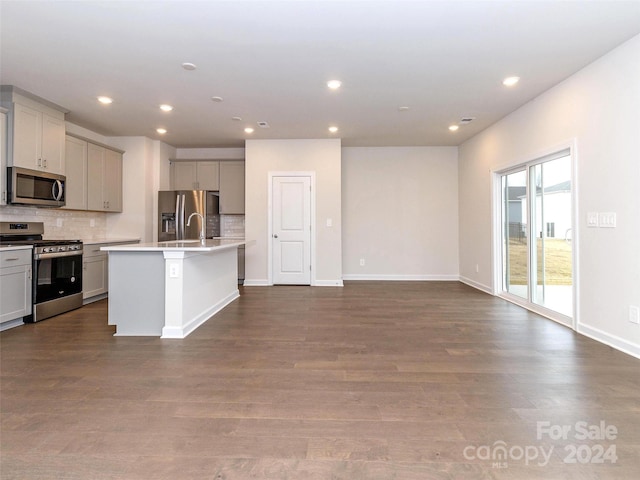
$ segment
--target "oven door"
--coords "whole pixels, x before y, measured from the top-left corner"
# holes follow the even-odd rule
[[[43,254],[37,255],[34,261],[33,290],[34,300],[34,304],[42,303],[82,292],[82,254],[74,252]]]

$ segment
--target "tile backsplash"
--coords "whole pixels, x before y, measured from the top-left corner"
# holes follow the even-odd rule
[[[0,207],[0,221],[21,222],[44,222],[44,239],[78,239],[87,240],[103,238],[107,237],[106,218],[107,213],[97,212],[89,212],[55,209],[13,206]]]
[[[221,236],[225,237],[244,237],[245,231],[245,219],[244,215],[221,215]]]

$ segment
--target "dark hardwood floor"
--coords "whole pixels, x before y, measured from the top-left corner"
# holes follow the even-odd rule
[[[640,474],[640,361],[499,299],[454,282],[352,282],[343,288],[275,287],[245,287],[240,298],[184,340],[112,337],[114,329],[108,326],[106,300],[33,325],[27,325],[1,333],[1,479],[342,479],[346,480],[435,479],[637,479]],[[609,437],[589,439],[576,438],[585,428],[592,433],[604,421]],[[563,428],[570,428],[564,438],[551,438]]]

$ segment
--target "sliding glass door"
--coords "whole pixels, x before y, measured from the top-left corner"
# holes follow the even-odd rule
[[[567,150],[529,163],[501,175],[502,231],[502,267],[504,292],[569,318],[573,317],[572,208],[571,154]]]

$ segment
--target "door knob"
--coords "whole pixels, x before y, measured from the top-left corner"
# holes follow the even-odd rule
[[[279,237],[277,236],[279,235],[275,234],[274,233],[273,238],[277,238],[276,239]]]

